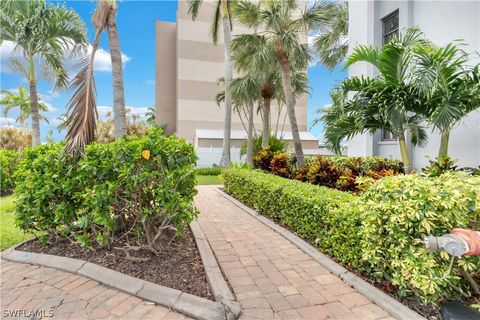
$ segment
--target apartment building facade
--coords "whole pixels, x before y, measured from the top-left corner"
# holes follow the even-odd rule
[[[204,139],[198,133],[204,133],[208,130],[221,131],[223,136],[224,120],[224,104],[217,105],[215,96],[225,88],[217,81],[224,76],[224,48],[223,35],[221,31],[217,45],[213,44],[210,29],[215,7],[215,1],[204,1],[194,22],[188,12],[187,1],[178,1],[177,23],[157,21],[155,25],[156,33],[156,118],[158,123],[167,125],[167,132],[174,132],[179,136],[196,145],[197,153],[208,152],[199,148],[208,148],[214,156],[211,164],[220,162],[221,149],[217,141],[210,146],[204,145],[209,138],[208,133]],[[288,135],[290,128],[289,122],[286,116],[286,107],[272,103],[271,110],[271,126],[278,136]],[[299,128],[303,135],[312,138],[307,134],[307,96],[303,95],[297,101],[295,110]],[[232,131],[245,131],[246,116],[233,111],[232,120]],[[250,33],[248,29],[234,22],[232,35]],[[254,124],[258,133],[261,129],[261,114],[255,113]],[[309,141],[303,141],[305,147],[309,153],[318,151],[318,139],[315,148],[310,150],[313,144]],[[239,161],[239,150],[234,148],[231,153],[234,161]]]
[[[380,46],[402,30],[409,27],[418,26],[428,39],[441,46],[458,39],[463,43],[468,44],[463,48],[471,54],[471,64],[480,62],[480,1],[450,1],[400,0],[401,1],[355,0],[349,2],[349,51],[359,44]],[[480,167],[480,109],[472,113],[454,128],[450,135],[449,154],[454,158],[459,159],[458,165],[468,167]],[[348,141],[348,155],[355,156],[376,155],[400,159],[400,153],[397,141],[387,132],[377,131],[374,135],[369,134],[359,135]],[[429,132],[429,141],[425,147],[416,147],[409,144],[411,162],[416,169],[420,169],[428,164],[428,159],[436,157],[440,143],[440,136],[438,132]],[[374,67],[365,63],[358,63],[349,68],[349,75],[362,75],[373,76],[377,73]]]

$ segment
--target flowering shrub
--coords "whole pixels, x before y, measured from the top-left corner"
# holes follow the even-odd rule
[[[87,146],[84,154],[80,159],[64,153],[62,144],[43,145],[26,151],[16,173],[17,221],[20,227],[27,231],[42,231],[51,235],[58,235],[74,239],[84,247],[89,248],[94,242],[123,250],[128,257],[130,249],[136,251],[142,250],[154,254],[162,249],[157,241],[165,230],[174,229],[179,233],[196,216],[192,201],[195,192],[195,179],[193,168],[196,158],[193,146],[174,136],[166,137],[160,129],[152,129],[143,137],[132,136],[106,144],[95,143]],[[126,246],[118,248],[117,239],[128,239]]]

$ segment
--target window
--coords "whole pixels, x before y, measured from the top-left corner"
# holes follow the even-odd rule
[[[382,19],[383,23],[383,44],[385,44],[391,41],[394,37],[398,36],[399,30],[399,11],[397,10]]]
[[[396,140],[395,135],[394,137],[393,133],[386,129],[382,129],[382,135],[381,140],[384,141],[389,141]]]

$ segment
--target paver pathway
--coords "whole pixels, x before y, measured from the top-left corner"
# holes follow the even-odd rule
[[[167,308],[151,303],[117,290],[109,288],[85,277],[80,276],[50,268],[40,267],[27,264],[15,263],[1,260],[1,319],[8,319],[149,319],[153,320],[162,319],[187,319],[186,317]],[[43,317],[20,317],[21,313],[25,315],[34,310],[39,310]]]
[[[339,278],[331,273],[289,241],[253,217],[217,192],[213,186],[198,186],[199,192],[195,199],[196,207],[200,210],[199,223],[232,287],[238,300],[242,304],[243,319],[336,319],[368,320],[373,319],[393,319],[389,314],[347,285]]]

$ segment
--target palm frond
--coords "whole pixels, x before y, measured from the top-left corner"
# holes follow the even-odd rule
[[[196,20],[200,8],[203,1],[201,0],[189,0],[187,1],[188,9],[188,15],[189,13],[192,17],[192,20]]]

